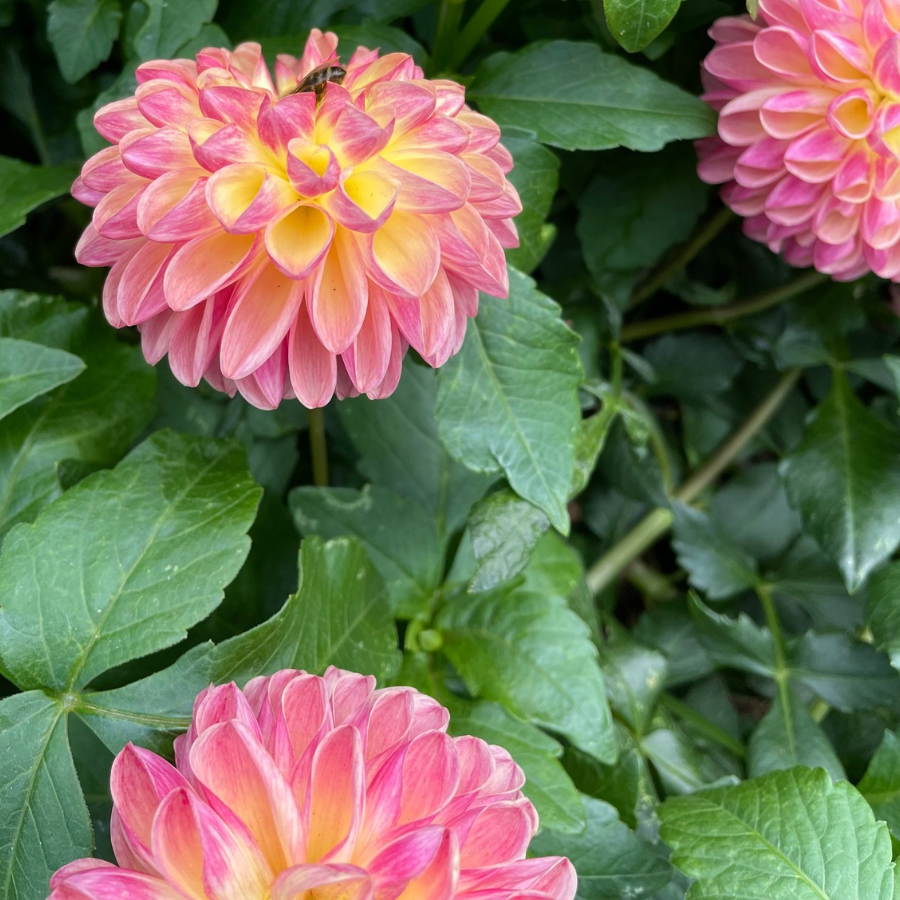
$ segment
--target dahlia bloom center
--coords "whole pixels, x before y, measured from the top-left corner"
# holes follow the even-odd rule
[[[327,82],[321,91],[295,91],[306,74],[336,59],[337,37],[314,30],[300,59],[281,55],[272,78],[257,44],[242,44],[234,51],[206,48],[193,60],[153,61],[138,67],[136,96],[104,106],[95,117],[95,127],[113,145],[90,158],[73,188],[73,195],[96,210],[75,254],[86,265],[112,265],[103,293],[105,315],[114,326],[139,325],[146,358],[154,363],[167,353],[175,375],[192,386],[204,377],[220,390],[243,393],[256,406],[273,407],[285,397],[298,397],[308,406],[322,405],[335,393],[387,396],[396,386],[401,358],[410,344],[432,365],[439,366],[462,345],[467,318],[477,312],[478,290],[505,297],[508,287],[503,248],[518,245],[512,219],[522,207],[506,176],[513,164],[494,122],[466,107],[463,87],[451,81],[426,79],[409,55],[358,49],[346,63],[343,83]]]
[[[746,218],[745,231],[797,265],[811,265],[841,280],[855,279],[870,269],[886,278],[900,278],[900,9],[894,0],[762,0],[757,22],[744,17],[718,19],[710,32],[717,44],[704,63],[705,98],[719,113],[719,137],[699,142],[701,178],[723,184],[724,202]]]
[[[447,710],[411,688],[374,689],[374,679],[330,668],[322,678],[291,670],[252,680],[242,693],[233,684],[207,689],[197,698],[191,728],[175,742],[175,767],[149,751],[128,745],[115,760],[110,778],[114,807],[110,833],[119,866],[85,858],[63,867],[51,880],[51,900],[271,900],[450,900],[572,900],[577,883],[570,861],[557,857],[525,859],[526,848],[537,827],[536,812],[520,790],[525,778],[507,752],[473,737],[449,737]]]

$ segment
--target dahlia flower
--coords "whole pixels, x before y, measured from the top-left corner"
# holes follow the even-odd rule
[[[900,4],[895,0],[760,0],[759,18],[731,17],[718,20],[709,32],[717,43],[704,62],[705,100],[719,112],[718,137],[699,142],[701,178],[711,183],[726,183],[721,195],[728,206],[746,218],[745,232],[798,266],[811,266],[840,280],[853,280],[871,269],[880,276],[900,281]]]
[[[77,260],[89,266],[112,266],[103,289],[103,311],[113,326],[138,325],[146,359],[154,364],[167,354],[174,375],[191,387],[202,379],[261,408],[275,408],[283,398],[296,397],[309,408],[324,405],[334,394],[385,397],[395,390],[406,346],[413,346],[431,366],[440,366],[461,347],[468,317],[476,314],[479,290],[505,297],[508,289],[504,249],[519,242],[511,219],[522,209],[517,193],[505,176],[513,166],[495,123],[466,106],[463,87],[448,80],[427,80],[409,55],[357,49],[345,63],[342,83],[329,80],[321,91],[304,90],[303,78],[324,63],[337,64],[336,35],[312,30],[301,59],[279,55],[273,81],[258,44],[244,43],[235,50],[203,49],[195,60],[153,61],[138,66],[136,95],[104,106],[95,114],[95,128],[112,144],[87,161],[71,192],[96,210],[76,250]]]
[[[113,847],[121,867],[86,858],[62,867],[51,880],[51,900],[397,900],[572,900],[577,882],[571,862],[561,857],[525,859],[525,850],[538,825],[535,810],[520,792],[524,775],[505,750],[473,737],[450,738],[446,733],[449,715],[436,701],[408,687],[374,690],[374,679],[331,668],[321,677],[289,670],[251,680],[242,693],[234,684],[206,689],[196,700],[191,728],[175,742],[175,767],[149,751],[129,745],[115,759],[111,774]]]

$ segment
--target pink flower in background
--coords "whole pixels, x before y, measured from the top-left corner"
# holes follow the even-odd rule
[[[332,397],[364,393],[375,399],[393,393],[408,344],[433,366],[441,366],[462,345],[468,317],[476,314],[479,291],[506,297],[508,285],[503,248],[518,245],[512,217],[522,210],[518,195],[505,176],[513,166],[495,123],[465,106],[463,87],[447,80],[426,80],[410,56],[358,49],[345,63],[342,84],[329,80],[321,91],[297,90],[306,75],[325,63],[337,64],[336,35],[313,30],[301,59],[279,55],[274,83],[257,44],[242,44],[234,51],[206,48],[195,60],[151,61],[138,67],[136,95],[104,106],[95,116],[96,130],[113,144],[87,161],[71,192],[96,210],[75,254],[83,265],[112,266],[103,289],[104,312],[113,326],[139,325],[145,357],[153,364],[167,354],[174,376],[192,387],[204,378],[221,391],[239,392],[257,407],[275,408],[283,398],[296,397],[309,408],[324,405]]]
[[[51,880],[51,900],[300,900],[463,900],[572,900],[577,882],[571,862],[561,857],[525,859],[525,851],[537,827],[537,813],[520,792],[525,777],[506,751],[473,737],[450,738],[446,733],[449,715],[436,701],[408,687],[374,690],[374,679],[331,668],[321,677],[290,670],[250,681],[242,693],[234,684],[206,689],[197,699],[190,731],[175,740],[175,767],[149,751],[129,745],[116,757],[111,774],[113,846],[121,868],[98,860],[82,859],[61,868]]]
[[[853,280],[871,269],[880,276],[900,281],[900,4],[895,0],[761,0],[757,22],[745,17],[719,19],[709,32],[717,43],[704,62],[705,100],[719,112],[719,137],[699,141],[700,176],[709,183],[726,183],[721,193],[726,204],[746,218],[745,232],[798,266],[811,266],[840,280]]]

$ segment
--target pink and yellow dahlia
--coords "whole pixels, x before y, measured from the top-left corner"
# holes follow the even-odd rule
[[[513,165],[495,123],[466,106],[463,87],[448,80],[427,80],[409,55],[358,49],[346,63],[343,83],[327,82],[323,94],[294,91],[308,72],[336,58],[336,35],[313,30],[301,59],[279,55],[273,81],[258,44],[200,51],[195,60],[151,61],[138,67],[136,95],[105,105],[94,118],[97,131],[112,144],[87,161],[71,192],[96,210],[75,252],[81,264],[111,267],[103,289],[103,307],[111,325],[139,325],[145,357],[154,364],[167,354],[175,377],[192,387],[204,378],[221,391],[239,392],[257,407],[270,408],[293,396],[309,407],[325,405],[333,395],[364,393],[376,399],[393,393],[408,344],[433,366],[440,366],[461,347],[468,317],[476,314],[479,291],[506,297],[508,285],[503,248],[518,245],[512,218],[522,209],[516,191],[505,177]]]
[[[709,32],[717,44],[704,61],[705,100],[719,111],[718,137],[699,142],[701,178],[711,183],[724,183],[723,200],[745,218],[745,232],[798,266],[811,266],[840,280],[853,280],[871,269],[880,276],[900,281],[900,4],[895,0],[761,0],[756,23],[748,17],[720,18]]]
[[[577,880],[571,862],[561,857],[525,859],[525,851],[537,827],[537,813],[520,792],[524,775],[505,750],[473,737],[450,738],[446,733],[449,715],[436,701],[408,687],[374,690],[374,679],[331,668],[321,677],[290,670],[252,680],[242,692],[234,684],[206,689],[196,700],[191,728],[175,742],[175,767],[149,751],[129,745],[115,759],[111,773],[113,846],[121,868],[95,859],[78,860],[60,869],[51,881],[51,900],[328,900],[573,900]]]

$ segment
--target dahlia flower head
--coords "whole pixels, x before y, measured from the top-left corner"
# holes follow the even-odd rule
[[[463,87],[449,80],[427,80],[409,55],[357,49],[341,67],[347,71],[342,83],[326,82],[323,93],[297,89],[312,70],[337,60],[335,34],[311,32],[301,59],[279,54],[273,81],[258,44],[245,42],[232,51],[209,47],[192,60],[152,61],[138,66],[136,95],[103,106],[93,118],[98,132],[112,144],[87,161],[71,193],[95,210],[75,256],[85,266],[112,266],[103,289],[103,309],[112,326],[138,325],[145,357],[154,364],[167,354],[174,375],[192,387],[202,379],[232,395],[238,390],[252,405],[268,409],[293,396],[309,407],[325,405],[334,394],[385,397],[396,388],[405,351],[411,345],[431,366],[441,366],[462,345],[468,317],[476,315],[479,290],[503,298],[509,292],[504,249],[519,245],[512,219],[523,207],[506,175],[514,164],[495,123],[466,106]]]
[[[81,859],[61,868],[51,879],[52,900],[326,900],[572,900],[576,886],[575,870],[565,857],[525,858],[526,848],[537,827],[537,813],[520,792],[524,775],[505,750],[473,737],[447,736],[448,714],[436,701],[408,687],[374,689],[375,679],[331,668],[321,677],[291,670],[251,680],[242,693],[234,684],[206,689],[197,698],[189,731],[175,740],[175,767],[151,752],[128,744],[114,761],[111,774],[113,848],[121,868],[95,859]]]
[[[718,20],[709,31],[717,45],[704,61],[705,100],[719,112],[718,137],[698,142],[701,178],[711,183],[726,183],[721,193],[726,204],[745,218],[745,233],[780,253],[794,266],[813,266],[838,280],[852,280],[871,270],[885,278],[900,280],[900,4],[895,0],[760,0],[758,20],[735,16]]]

